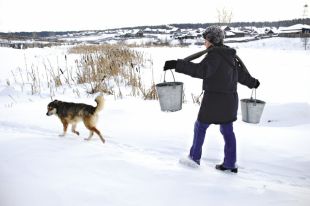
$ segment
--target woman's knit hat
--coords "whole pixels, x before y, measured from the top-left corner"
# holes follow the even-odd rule
[[[207,27],[205,31],[203,33],[203,38],[208,40],[211,43],[215,45],[223,44],[223,40],[225,36],[224,33],[224,31],[218,26],[213,25],[208,27]]]

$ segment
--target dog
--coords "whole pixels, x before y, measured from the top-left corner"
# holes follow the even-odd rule
[[[100,95],[95,98],[97,105],[96,107],[89,105],[81,103],[63,102],[64,101],[55,100],[49,103],[47,107],[47,111],[46,115],[49,116],[54,115],[58,116],[63,125],[63,134],[58,136],[65,136],[67,131],[68,125],[72,123],[72,132],[78,135],[80,134],[76,130],[76,126],[78,122],[83,121],[85,126],[90,132],[89,137],[84,140],[90,140],[95,132],[100,138],[103,143],[105,143],[105,140],[102,135],[100,131],[96,128],[96,124],[98,119],[98,113],[103,109],[104,105],[104,97]]]

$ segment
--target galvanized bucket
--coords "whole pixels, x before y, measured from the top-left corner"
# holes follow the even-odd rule
[[[240,100],[241,104],[241,108],[242,118],[243,121],[249,123],[259,123],[266,103],[263,101],[256,99],[256,90],[254,89],[255,94],[255,98],[253,99],[252,97],[253,93],[253,89],[252,91],[251,98],[249,99],[242,99]]]
[[[174,81],[172,82],[166,82],[165,79],[166,72],[165,70],[164,77],[164,82],[162,83],[156,84],[156,90],[158,95],[161,111],[170,112],[178,111],[182,109],[183,93],[183,83],[181,82],[176,82],[172,71],[170,70],[172,74]]]

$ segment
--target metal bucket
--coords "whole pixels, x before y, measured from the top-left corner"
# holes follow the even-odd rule
[[[253,99],[251,94],[251,98],[249,99],[242,99],[240,100],[241,104],[241,108],[242,118],[243,121],[249,123],[259,123],[266,103],[263,101],[256,99],[256,90],[255,92],[255,98]],[[252,93],[253,95],[253,90]]]
[[[182,109],[183,91],[183,83],[181,82],[176,82],[172,71],[170,70],[172,73],[174,80],[174,82],[166,82],[165,80],[165,76],[166,72],[165,71],[164,78],[164,82],[162,83],[156,84],[156,90],[158,95],[161,111],[171,112],[178,111]]]

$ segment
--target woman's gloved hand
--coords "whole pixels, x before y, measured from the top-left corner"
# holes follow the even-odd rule
[[[177,61],[175,60],[168,60],[170,61],[166,61],[164,67],[164,71],[172,69],[175,69],[176,67]]]

